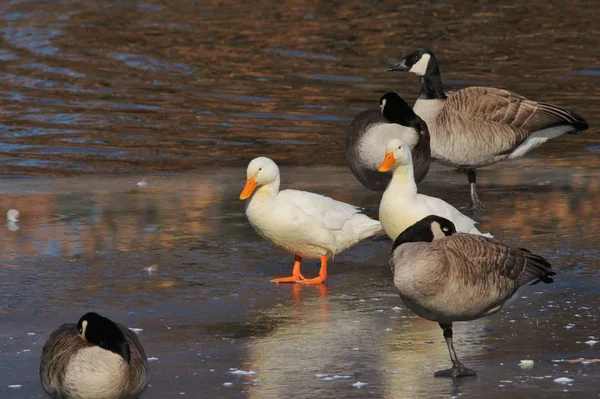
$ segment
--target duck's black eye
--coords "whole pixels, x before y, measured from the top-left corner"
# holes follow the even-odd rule
[[[398,149],[402,149],[402,146],[399,146]]]
[[[263,170],[261,169],[263,168],[259,168],[259,171]]]

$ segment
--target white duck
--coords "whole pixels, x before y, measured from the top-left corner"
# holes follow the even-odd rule
[[[333,256],[381,230],[381,224],[361,213],[357,207],[320,195],[304,191],[288,190],[279,191],[280,181],[279,169],[275,162],[265,157],[257,157],[248,164],[246,185],[240,194],[240,199],[244,200],[251,197],[246,204],[246,214],[250,223],[258,234],[278,247],[294,254],[295,260],[291,277],[277,278],[270,281],[278,283],[290,282],[308,284],[319,284],[327,279],[327,265],[328,257]],[[300,271],[302,258],[321,259],[321,266],[318,278],[304,279]]]
[[[417,188],[414,177],[412,158],[410,148],[407,143],[399,139],[391,139],[387,145],[385,158],[378,171],[386,172],[392,169],[393,173],[391,181],[382,197],[379,210],[379,218],[384,230],[393,241],[407,228],[425,217],[432,214],[446,218],[454,223],[458,232],[468,233],[492,237],[488,234],[482,234],[475,226],[476,222],[458,211],[455,207],[440,199],[417,193]]]

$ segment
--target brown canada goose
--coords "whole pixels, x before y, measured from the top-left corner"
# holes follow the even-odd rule
[[[533,101],[514,93],[500,89],[488,87],[468,87],[452,93],[444,93],[439,67],[435,56],[429,49],[419,48],[409,52],[402,60],[388,69],[388,71],[404,71],[414,73],[421,77],[421,88],[420,95],[414,106],[414,111],[427,123],[431,136],[431,156],[450,166],[458,168],[466,172],[470,184],[473,209],[484,208],[476,193],[476,169],[502,160],[518,158],[551,139],[567,133],[574,134],[587,129],[589,125],[582,117],[571,111],[552,104]]]
[[[380,171],[384,172],[392,170],[392,178],[381,199],[379,210],[379,219],[384,230],[390,239],[394,240],[406,229],[424,217],[432,214],[444,217],[454,222],[460,232],[489,236],[491,235],[481,233],[475,226],[476,222],[459,211],[454,207],[441,199],[418,193],[416,184],[413,175],[413,170],[410,147],[402,140],[394,138],[386,145],[385,156],[381,157]]]
[[[145,352],[135,333],[125,327],[95,313],[87,313],[75,324],[64,324],[52,333],[42,350],[39,374],[43,388],[52,398],[71,399],[136,399],[148,385],[148,365]]]
[[[327,279],[328,258],[333,256],[380,231],[381,224],[365,215],[357,207],[320,195],[300,190],[279,190],[280,182],[279,168],[274,161],[265,157],[259,157],[252,160],[247,167],[247,178],[245,186],[240,195],[240,200],[246,200],[246,215],[251,225],[258,234],[278,247],[295,255],[292,276],[274,279],[270,282],[281,283],[321,284]],[[300,270],[302,258],[321,259],[321,267],[318,277],[305,279]]]
[[[411,107],[396,93],[388,92],[380,98],[380,109],[371,109],[363,111],[354,118],[347,131],[346,152],[346,158],[349,166],[356,178],[366,187],[374,191],[384,191],[391,178],[391,173],[378,173],[378,167],[385,152],[386,144],[393,138],[401,138],[409,144],[413,155],[415,181],[418,183],[424,179],[429,169],[430,157],[429,131],[425,122],[415,114]]]
[[[456,321],[469,321],[493,314],[498,311],[522,286],[539,282],[553,283],[551,265],[545,259],[526,250],[509,247],[494,239],[470,234],[457,233],[454,224],[448,220],[431,214],[401,233],[394,242],[390,262],[396,287],[404,304],[412,311],[423,318],[440,323],[453,366],[449,369],[435,372],[436,377],[456,377],[476,375],[475,371],[466,368],[459,360],[454,349],[452,338],[452,323]]]

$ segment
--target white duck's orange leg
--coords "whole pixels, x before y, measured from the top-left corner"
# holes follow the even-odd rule
[[[300,256],[296,255],[295,254],[295,259],[293,268],[292,275],[291,277],[276,278],[271,280],[271,282],[278,283],[290,283],[299,282],[304,279],[300,271],[302,258]]]
[[[327,255],[323,255],[322,257],[321,255],[321,265],[319,275],[318,277],[309,279],[304,279],[296,282],[303,284],[318,284],[322,283],[326,280],[327,276],[327,266],[328,260]]]

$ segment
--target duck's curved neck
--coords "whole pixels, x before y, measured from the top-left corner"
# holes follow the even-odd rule
[[[395,167],[390,184],[390,188],[395,189],[399,189],[413,193],[417,193],[417,187],[414,178],[414,171],[412,163],[407,164],[409,165],[399,165]]]
[[[279,191],[280,183],[280,179],[278,175],[277,178],[272,182],[268,184],[262,186],[257,189],[254,195],[257,196],[268,196],[275,197],[278,195]]]
[[[443,100],[447,98],[444,92],[439,67],[432,57],[431,61],[432,63],[427,70],[425,74],[421,78],[421,87],[419,99],[426,100],[438,99]]]

